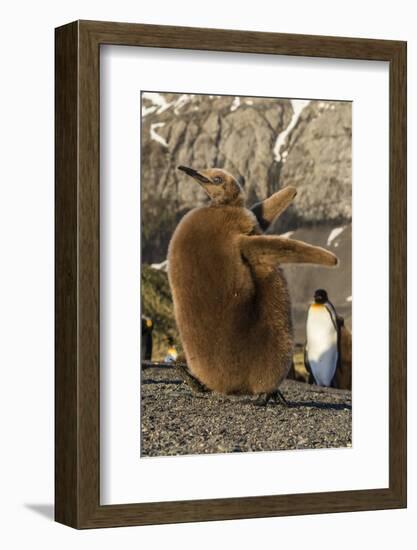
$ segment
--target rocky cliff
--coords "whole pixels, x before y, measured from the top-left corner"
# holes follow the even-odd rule
[[[285,141],[282,168],[280,172],[280,187],[291,184],[298,188],[297,200],[292,208],[293,219],[286,218],[294,228],[307,223],[314,224],[325,222],[335,224],[349,223],[352,217],[351,198],[351,136],[352,132],[351,119],[351,102],[329,102],[315,101],[308,104],[302,111],[296,123]]]

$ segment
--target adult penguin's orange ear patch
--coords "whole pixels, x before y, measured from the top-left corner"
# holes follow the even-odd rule
[[[314,303],[310,305],[311,308],[316,309],[320,309],[326,307],[322,304]]]

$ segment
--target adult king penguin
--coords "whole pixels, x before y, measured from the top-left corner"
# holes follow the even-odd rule
[[[333,382],[340,359],[339,326],[339,320],[334,307],[330,301],[326,291],[322,289],[317,289],[314,295],[314,301],[310,306],[308,310],[306,327],[307,339],[305,350],[305,365],[313,379],[312,381],[317,384],[323,386],[329,386],[334,385]]]
[[[188,167],[177,167],[200,184],[210,198],[210,204],[192,210],[184,216],[173,234],[168,251],[168,274],[173,297],[175,315],[190,372],[205,388],[224,394],[253,394],[265,399],[277,398],[279,385],[286,376],[290,367],[293,353],[293,333],[289,295],[285,278],[278,265],[286,263],[311,263],[329,266],[337,265],[337,257],[327,250],[298,241],[277,236],[268,236],[261,234],[291,202],[297,193],[295,187],[286,187],[250,210],[246,209],[243,191],[236,179],[226,171],[217,168],[198,171]]]

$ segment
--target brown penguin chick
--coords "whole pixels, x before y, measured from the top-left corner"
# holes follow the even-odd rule
[[[349,329],[345,326],[343,318],[339,317],[338,319],[339,335],[339,363],[335,373],[334,384],[336,388],[350,390],[352,389],[352,335]]]
[[[207,388],[223,394],[274,394],[290,369],[293,352],[293,333],[289,295],[286,281],[279,265],[285,263],[313,263],[330,266],[337,265],[337,257],[326,250],[297,241],[276,236],[266,236],[261,233],[290,203],[297,193],[294,187],[284,188],[250,211],[244,207],[244,194],[239,184],[232,175],[221,169],[196,170],[182,166],[178,168],[199,182],[211,200],[209,205],[191,210],[179,223],[171,239],[168,254],[168,274],[173,296],[175,315],[190,372]]]

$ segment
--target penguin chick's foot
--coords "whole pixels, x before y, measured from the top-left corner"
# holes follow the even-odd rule
[[[184,365],[176,363],[176,367],[177,371],[185,383],[189,386],[193,393],[207,393],[211,391],[204,386],[204,385],[200,383],[198,379],[194,377]]]
[[[280,390],[276,390],[269,393],[261,393],[257,398],[254,403],[257,406],[265,406],[271,401],[276,404],[280,404],[286,407],[290,406]]]

